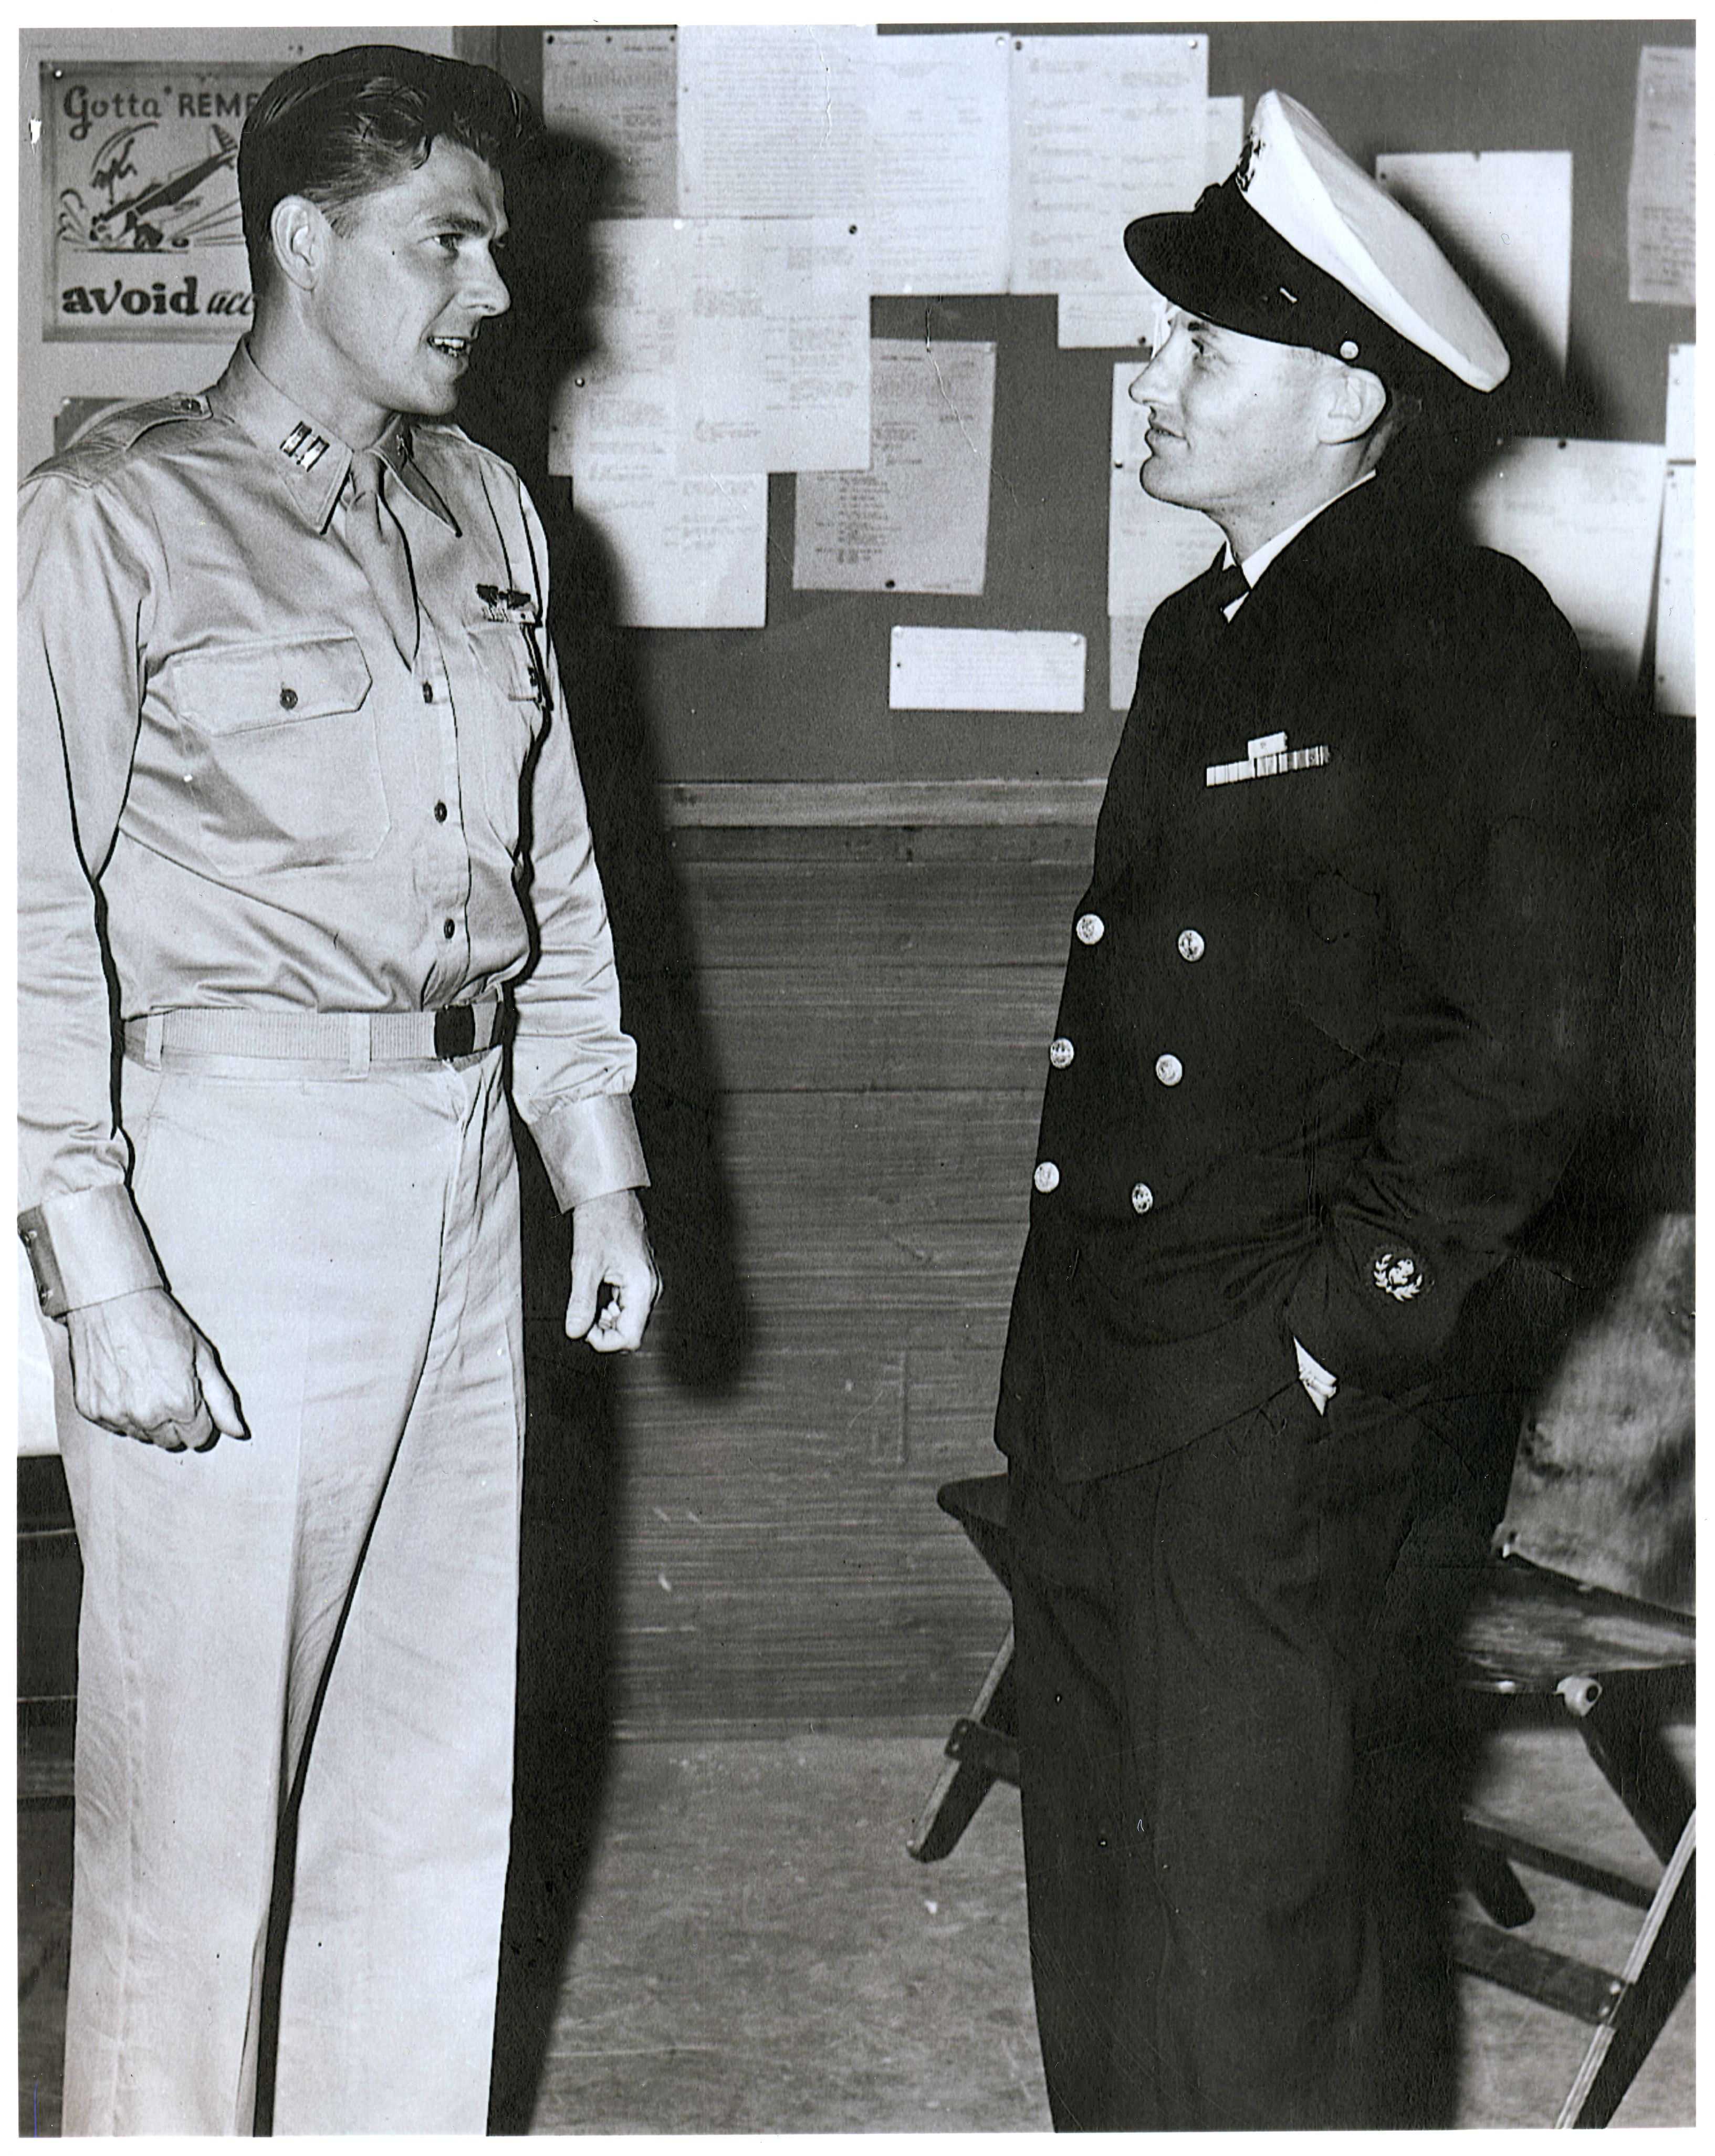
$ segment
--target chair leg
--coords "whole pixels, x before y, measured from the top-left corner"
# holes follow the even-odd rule
[[[998,1768],[1013,1727],[1011,1662],[1014,1637],[1010,1625],[968,1717],[960,1717],[947,1744],[947,1761],[907,1845],[909,1855],[920,1862],[937,1861],[950,1853],[996,1779],[1016,1779]],[[995,1745],[980,1741],[985,1734],[1003,1741]]]
[[[1470,1820],[1465,1820],[1461,1840],[1460,1864],[1466,1885],[1494,1923],[1507,1930],[1517,1929],[1529,1922],[1535,1914],[1535,1906],[1511,1865],[1504,1851],[1484,1838]]]
[[[1562,1695],[1595,1763],[1612,1787],[1661,1862],[1668,1862],[1695,1808],[1695,1790],[1662,1738],[1660,1712],[1653,1698],[1629,1686],[1622,1676],[1576,1690],[1563,1687]]]
[[[1694,1810],[1669,1859],[1650,1912],[1627,1959],[1612,2011],[1596,2030],[1557,2123],[1558,2127],[1599,2128],[1607,2125],[1690,1980],[1695,1963]]]

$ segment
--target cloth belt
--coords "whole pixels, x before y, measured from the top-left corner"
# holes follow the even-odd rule
[[[374,1065],[452,1060],[488,1051],[500,1039],[502,1003],[499,996],[436,1010],[354,1014],[198,1007],[161,1010],[125,1022],[125,1046],[127,1055],[151,1067],[188,1059],[239,1059],[301,1064],[324,1062],[357,1073]]]

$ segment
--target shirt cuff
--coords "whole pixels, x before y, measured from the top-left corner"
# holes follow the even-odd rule
[[[1338,1391],[1338,1378],[1318,1361],[1295,1336],[1293,1341],[1300,1381],[1321,1410]]]
[[[42,1314],[50,1317],[135,1291],[166,1285],[127,1188],[119,1183],[105,1183],[51,1198],[19,1214],[18,1229],[30,1260]]]
[[[628,1095],[598,1094],[556,1106],[531,1128],[559,1206],[563,1212],[591,1198],[623,1189],[648,1187],[649,1178]]]

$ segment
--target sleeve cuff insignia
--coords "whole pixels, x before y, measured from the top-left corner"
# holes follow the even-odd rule
[[[1416,1298],[1431,1286],[1431,1280],[1414,1253],[1405,1246],[1380,1247],[1371,1255],[1371,1281],[1375,1288],[1400,1301],[1408,1301]]]

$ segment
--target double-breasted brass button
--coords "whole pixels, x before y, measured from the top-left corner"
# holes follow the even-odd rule
[[[1075,1051],[1073,1041],[1064,1037],[1060,1037],[1052,1041],[1049,1051],[1049,1058],[1052,1066],[1057,1070],[1064,1070],[1074,1061]]]
[[[1154,1067],[1155,1076],[1161,1084],[1170,1087],[1178,1086],[1183,1076],[1183,1066],[1179,1059],[1170,1052],[1158,1057]]]
[[[1181,958],[1189,963],[1197,963],[1204,954],[1206,947],[1204,937],[1195,928],[1187,928],[1180,932],[1177,942],[1177,947]]]
[[[1105,932],[1105,923],[1100,916],[1093,911],[1080,916],[1075,925],[1075,932],[1079,941],[1088,946],[1093,946],[1100,942]]]
[[[1134,1186],[1130,1194],[1130,1202],[1134,1211],[1140,1215],[1149,1213],[1154,1203],[1154,1195],[1150,1187],[1145,1182],[1140,1182]]]
[[[1046,1194],[1052,1192],[1057,1188],[1060,1179],[1060,1172],[1056,1163],[1052,1161],[1042,1161],[1037,1165],[1032,1179],[1035,1188],[1040,1193]]]

